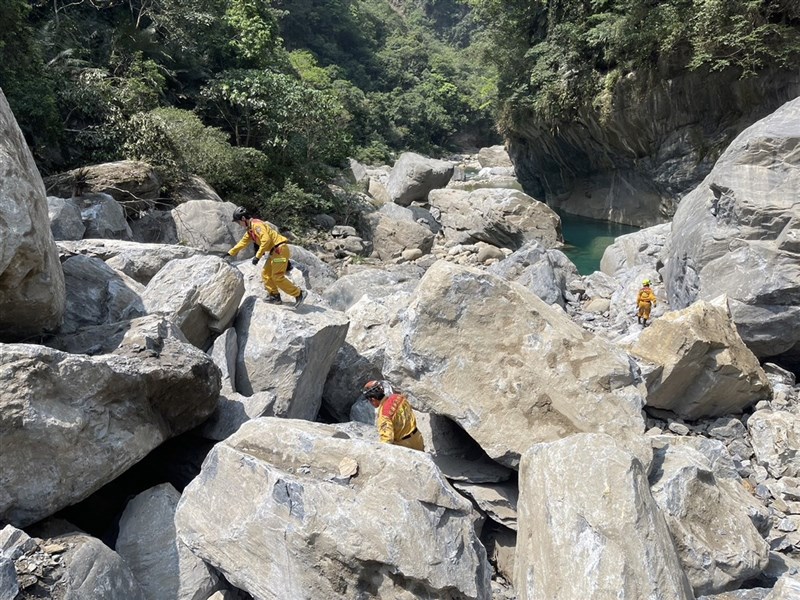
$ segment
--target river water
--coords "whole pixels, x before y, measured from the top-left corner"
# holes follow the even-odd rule
[[[561,249],[577,267],[580,274],[586,275],[598,270],[604,250],[619,236],[637,231],[637,227],[593,219],[566,213],[559,212],[562,222],[562,231],[566,247]]]

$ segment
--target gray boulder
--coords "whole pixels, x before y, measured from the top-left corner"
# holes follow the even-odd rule
[[[449,417],[460,425],[492,458],[512,468],[518,465],[519,456],[532,444],[586,431],[610,433],[623,443],[636,441],[645,428],[642,415],[643,393],[632,371],[630,359],[622,350],[578,327],[562,310],[547,305],[523,286],[481,271],[438,260],[423,276],[410,304],[390,324],[385,343],[384,375],[407,394],[421,410]]]
[[[548,248],[558,247],[562,244],[561,221],[557,214],[545,204],[517,190],[490,188],[469,192],[451,189],[437,190],[431,192],[429,199],[433,214],[437,217],[443,228],[445,238],[450,242],[458,244],[468,244],[480,241],[502,248],[518,249],[528,241],[536,240]]]
[[[709,300],[721,294],[728,295],[734,321],[745,343],[760,358],[793,352],[800,339],[800,220],[797,190],[800,186],[800,159],[796,150],[800,136],[800,98],[787,103],[772,114],[743,131],[721,156],[711,172],[700,185],[682,200],[674,217],[664,273],[669,303],[674,309],[682,308],[699,299]]]
[[[49,222],[45,188],[29,149],[3,94],[0,89],[0,216],[0,331],[0,341],[19,340],[57,329],[61,323],[65,306],[65,293],[64,278]]]
[[[50,222],[50,227],[55,240],[80,240],[83,238],[86,228],[82,220],[80,209],[75,201],[71,199],[64,199],[51,196],[47,196],[48,211],[48,215]]]
[[[83,499],[118,476],[168,438],[199,425],[214,411],[220,388],[219,371],[205,354],[161,331],[154,335],[132,327],[113,354],[96,357],[66,353],[46,347],[22,344],[0,345],[0,379],[4,392],[0,397],[0,413],[4,415],[0,429],[3,445],[3,484],[0,488],[0,520],[23,527]]]
[[[66,260],[63,264],[67,295],[65,318],[59,333],[68,334],[76,332],[85,327],[113,323],[119,321],[126,321],[147,314],[142,299],[145,287],[124,274],[115,270],[99,259],[81,255],[76,255]]]
[[[429,191],[445,187],[452,176],[455,164],[445,161],[433,159],[414,153],[406,152],[399,157],[392,169],[386,184],[386,190],[391,201],[402,206],[407,206],[416,201],[426,202]]]
[[[177,509],[176,526],[180,537],[197,555],[224,573],[227,580],[259,600],[284,598],[344,600],[358,597],[439,599],[444,598],[490,600],[490,567],[475,531],[477,515],[469,501],[453,491],[426,453],[352,437],[343,426],[331,426],[295,420],[264,418],[246,423],[236,434],[213,447],[199,476],[186,488]]]
[[[115,547],[116,551],[124,560],[142,589],[145,600],[205,600],[215,588],[218,578],[207,565],[176,538],[175,522],[175,511],[181,494],[167,482],[145,491],[128,501],[119,523],[119,533]]]
[[[614,598],[620,600],[636,600],[661,598],[675,600],[693,600],[694,594],[682,569],[665,521],[650,493],[644,467],[636,458],[618,446],[610,436],[599,434],[579,434],[554,442],[533,445],[523,456],[520,466],[520,495],[518,505],[518,529],[514,581],[519,600],[574,600],[578,598]]]

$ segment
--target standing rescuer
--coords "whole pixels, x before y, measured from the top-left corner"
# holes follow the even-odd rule
[[[417,428],[414,412],[404,395],[396,393],[390,393],[391,387],[387,382],[374,380],[366,383],[363,388],[363,395],[378,409],[377,418],[377,426],[381,442],[398,445],[424,452],[424,442],[421,434]]]
[[[269,295],[267,302],[281,304],[280,290],[293,297],[295,306],[299,306],[305,298],[306,294],[285,276],[289,264],[290,252],[287,238],[283,236],[261,220],[252,217],[245,207],[238,206],[234,211],[232,220],[247,230],[239,242],[227,252],[229,256],[234,257],[252,242],[258,246],[256,253],[252,261],[255,266],[263,255],[267,254],[267,258],[262,271],[262,280]]]
[[[647,321],[650,316],[651,307],[657,304],[656,296],[650,286],[651,283],[649,279],[645,279],[642,283],[642,287],[639,291],[637,297],[637,319],[640,324],[647,325]]]

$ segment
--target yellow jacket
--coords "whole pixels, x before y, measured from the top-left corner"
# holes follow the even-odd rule
[[[648,304],[652,304],[654,307],[657,303],[656,296],[650,287],[644,287],[639,290],[637,298],[637,305]]]
[[[405,396],[398,394],[392,394],[383,400],[378,408],[377,424],[381,443],[394,443],[411,434],[417,429],[416,420],[412,409]]]
[[[257,219],[251,219],[247,230],[239,242],[228,252],[231,256],[235,256],[252,242],[256,243],[259,246],[255,257],[260,258],[265,254],[271,251],[276,245],[287,242],[287,238],[283,236],[262,221]]]

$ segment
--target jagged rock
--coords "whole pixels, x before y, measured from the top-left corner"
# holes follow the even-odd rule
[[[489,268],[489,272],[496,274],[510,281],[515,281],[529,289],[547,304],[558,304],[563,307],[567,296],[568,282],[579,277],[577,268],[561,251],[553,249],[548,250],[543,245],[536,241],[529,241],[525,245],[503,260]]]
[[[368,295],[372,298],[380,298],[403,292],[411,292],[418,284],[424,272],[421,268],[410,265],[387,265],[386,268],[366,268],[344,275],[323,290],[322,295],[335,310],[346,311],[358,301],[363,295]]]
[[[57,245],[62,254],[70,256],[78,254],[91,256],[101,259],[110,267],[127,275],[145,286],[159,270],[171,260],[190,257],[199,254],[197,249],[176,245],[170,245],[159,243],[142,243],[118,240],[83,240],[81,241],[60,241]]]
[[[175,523],[175,511],[181,495],[169,482],[154,487],[141,493],[128,502],[120,519],[118,536],[115,549],[129,567],[142,590],[146,600],[205,600],[216,586],[217,577],[202,560],[195,556],[176,536]]]
[[[520,466],[520,495],[518,505],[518,531],[514,582],[519,600],[573,600],[577,598],[613,598],[623,600],[639,600],[646,598],[694,599],[694,595],[682,569],[666,524],[649,491],[644,467],[636,458],[618,446],[610,436],[601,434],[578,434],[559,441],[534,445],[523,455]]]
[[[29,149],[3,94],[0,89],[0,213],[3,217],[0,221],[0,341],[16,341],[57,329],[61,325],[65,304],[65,292],[64,279],[49,222],[45,188]]]
[[[245,232],[244,228],[231,221],[235,205],[229,202],[218,202],[214,200],[192,200],[175,207],[171,212],[175,224],[177,240],[179,244],[196,248],[207,253],[222,255],[241,239]],[[252,244],[238,254],[238,259],[253,257]]]
[[[743,343],[730,319],[724,297],[712,303],[700,301],[683,310],[667,313],[654,321],[630,348],[631,354],[657,366],[645,377],[648,389],[647,405],[672,411],[684,418],[694,420],[699,418],[739,412],[770,395],[770,384],[756,357]]]
[[[146,311],[142,299],[145,287],[121,272],[115,270],[99,259],[82,255],[69,257],[62,265],[66,284],[66,309],[63,323],[58,334],[68,334],[77,332],[83,328],[128,320],[145,315]]]
[[[482,241],[500,247],[515,249],[522,247],[527,241],[536,240],[548,248],[558,247],[563,242],[560,217],[546,205],[519,191],[514,190],[490,188],[468,192],[450,189],[433,190],[429,196],[429,202],[443,228],[445,239],[455,243],[464,244]]]
[[[740,497],[729,493],[723,483],[717,481],[711,464],[703,454],[685,445],[672,445],[666,435],[653,439],[660,445],[656,449],[649,480],[653,497],[665,518],[684,570],[696,594],[718,593],[736,587],[758,574],[767,566],[769,547],[749,518],[746,503],[742,503]]]
[[[515,468],[520,454],[535,442],[554,440],[580,431],[603,431],[623,440],[638,440],[644,430],[642,389],[636,383],[628,356],[615,346],[582,330],[558,309],[551,308],[524,287],[484,272],[439,261],[426,271],[411,302],[390,326],[385,347],[384,375],[411,396],[414,405],[424,411],[447,416],[459,424],[494,460]]]
[[[15,600],[19,591],[19,584],[13,561],[0,555],[0,600]]]
[[[789,476],[794,477],[800,476],[800,458],[797,454],[797,450],[800,446],[800,416],[786,411],[758,410],[751,415],[747,422],[748,431],[757,462],[768,470],[771,476],[777,478]]]
[[[490,167],[496,167],[509,168],[513,169],[514,166],[504,146],[500,145],[493,146],[481,148],[478,153],[478,161],[483,168]]]
[[[416,201],[426,201],[429,192],[434,189],[445,187],[453,174],[454,164],[449,162],[430,158],[410,152],[406,152],[401,154],[393,167],[386,183],[386,190],[391,201],[402,206],[407,206]]]
[[[245,290],[242,274],[217,257],[199,255],[183,259],[176,259],[166,264],[150,281],[142,294],[144,305],[148,312],[166,315],[178,325],[191,343],[202,349],[208,348],[213,334],[224,332],[232,323]]]
[[[77,205],[81,213],[81,218],[85,227],[84,238],[90,238],[131,240],[132,232],[127,222],[124,209],[111,195],[103,193],[81,195],[73,200]]]
[[[225,332],[218,337],[214,342],[208,353],[220,370],[222,379],[222,386],[221,390],[223,394],[228,393],[235,392],[234,383],[235,381],[236,363],[238,344],[238,338],[236,331],[233,327],[229,327]]]
[[[708,300],[722,294],[729,296],[733,319],[742,338],[751,350],[760,358],[779,355],[793,350],[800,340],[800,304],[797,299],[797,290],[800,280],[800,245],[795,243],[800,227],[800,206],[797,202],[797,190],[800,186],[800,159],[796,150],[800,134],[800,98],[788,103],[741,133],[721,156],[711,172],[701,184],[681,201],[673,221],[664,275],[670,306],[680,309],[699,299]]]
[[[187,179],[172,187],[171,192],[171,198],[174,204],[179,205],[191,201],[201,200],[206,201],[222,202],[222,200],[215,190],[203,179],[196,175],[190,175]]]
[[[0,411],[3,415],[3,484],[0,490],[0,520],[23,527],[85,498],[137,462],[163,441],[200,424],[214,409],[220,388],[219,371],[205,354],[171,337],[162,329],[155,336],[133,327],[112,355],[94,357],[70,354],[40,346],[17,344],[0,345]]]
[[[341,312],[316,308],[302,312],[271,305],[250,297],[243,302],[235,323],[238,338],[235,389],[245,396],[268,391],[277,395],[272,414],[288,418],[315,419],[320,406],[324,382],[337,351],[345,341],[349,322]]]
[[[175,221],[171,211],[161,210],[152,210],[140,215],[129,223],[132,233],[132,240],[141,243],[178,244],[178,239]]]
[[[516,483],[496,483],[492,484],[486,483],[479,484],[471,483],[453,482],[453,486],[468,497],[473,499],[479,508],[493,520],[513,530],[517,530],[517,513],[518,491]]]
[[[78,197],[88,194],[108,194],[126,208],[126,212],[132,215],[151,206],[159,197],[161,181],[155,169],[149,164],[139,161],[124,160],[120,161],[87,166],[49,177],[45,181],[50,195],[66,198]]]
[[[800,575],[795,574],[793,575],[785,575],[780,578],[770,593],[765,598],[765,600],[791,600],[800,597]]]
[[[258,600],[280,598],[344,600],[362,595],[378,598],[454,598],[490,600],[490,571],[484,550],[475,533],[476,514],[469,502],[449,487],[427,454],[395,446],[351,438],[341,427],[265,417],[245,424],[235,435],[216,445],[206,460],[199,476],[186,488],[177,509],[176,525],[180,538],[204,560],[219,569],[231,583],[253,595]],[[357,462],[355,476],[342,476],[340,466],[344,458]],[[239,490],[234,498],[228,494],[229,489]]]
[[[382,260],[387,261],[401,256],[402,252],[408,249],[418,249],[424,254],[430,253],[434,240],[434,234],[428,226],[419,224],[410,218],[396,218],[379,211],[367,215],[366,221],[370,229],[370,237],[375,250]]]
[[[600,270],[607,275],[614,277],[620,272],[634,267],[645,266],[655,271],[659,260],[671,231],[671,223],[664,223],[615,238],[613,243],[604,250],[600,263]]]
[[[71,199],[65,199],[48,196],[47,199],[49,221],[52,233],[55,240],[80,240],[83,238],[86,228],[82,220],[80,209],[75,201]]]

